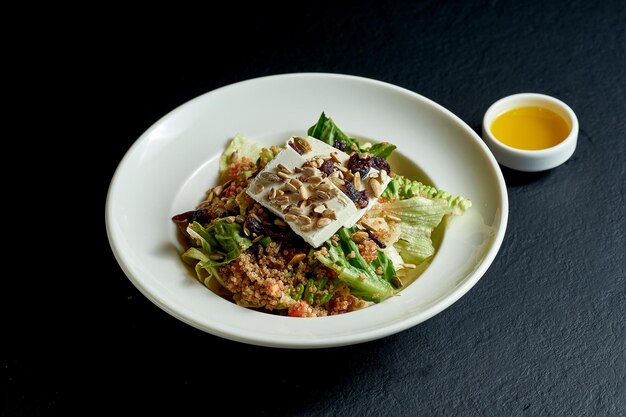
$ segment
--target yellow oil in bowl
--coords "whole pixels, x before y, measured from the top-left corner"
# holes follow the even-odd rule
[[[556,113],[548,109],[537,106],[527,106],[514,108],[499,115],[493,122],[491,126],[491,131],[497,140],[509,146],[520,149],[527,150],[538,150],[550,148],[562,142],[570,133],[571,129],[564,119]]]

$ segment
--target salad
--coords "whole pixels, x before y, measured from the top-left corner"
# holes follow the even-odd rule
[[[172,217],[179,229],[186,247],[181,259],[193,268],[199,281],[218,294],[242,306],[294,317],[315,317],[345,313],[377,303],[397,294],[428,266],[435,253],[433,234],[447,218],[462,214],[472,206],[469,200],[395,173],[387,160],[397,147],[386,142],[372,144],[358,141],[342,132],[332,120],[323,113],[305,136],[290,137],[283,146],[264,147],[239,134],[232,140],[220,158],[220,184],[208,190],[204,199],[196,209]]]

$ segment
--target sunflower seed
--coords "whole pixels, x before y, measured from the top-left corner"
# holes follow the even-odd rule
[[[219,185],[213,189],[214,194],[219,197],[221,194],[223,190],[223,186],[221,185]]]
[[[348,168],[345,167],[341,165],[337,165],[337,167],[340,171],[344,173],[348,171]]]
[[[243,231],[245,235],[249,237],[250,236],[250,232],[248,228],[244,225],[243,227]]]
[[[304,215],[305,213],[303,209],[299,207],[295,206],[291,206],[288,210],[289,215],[290,214],[299,215]]]
[[[288,182],[287,181],[284,185],[283,189],[286,191],[293,192],[295,193],[298,192],[298,188],[295,187],[295,186]]]
[[[331,181],[334,185],[338,187],[342,187],[345,183],[345,181],[344,180],[337,177],[331,177]]]
[[[291,260],[289,261],[289,265],[293,265],[301,262],[302,261],[306,258],[306,254],[302,253],[301,253],[293,256]]]
[[[341,164],[342,162],[339,158],[337,152],[331,152],[331,154],[330,155],[332,160],[337,163]]]
[[[306,188],[307,187],[300,187],[299,190],[299,194],[302,202],[306,201],[309,197],[309,193]]]
[[[312,230],[313,228],[313,223],[309,223],[311,224],[303,225],[300,228],[300,230],[303,232],[308,232]]]
[[[240,223],[244,223],[245,219],[244,220],[244,216],[240,215],[237,215],[235,218],[235,222]]]
[[[307,177],[311,177],[314,176],[319,175],[320,171],[317,169],[311,166],[307,166],[302,169],[302,174]]]
[[[234,151],[231,155],[229,159],[229,162],[230,164],[234,164],[238,163],[240,158],[239,153],[238,151]]]
[[[330,195],[326,192],[319,190],[316,193],[316,197],[319,199],[323,200],[327,200],[330,199]]]
[[[388,215],[390,214],[386,215],[386,218],[391,221],[395,221],[398,222],[402,220],[401,218],[393,215]]]
[[[258,177],[262,181],[271,183],[274,182],[278,182],[280,181],[280,177],[272,172],[264,171],[259,174]]]
[[[374,178],[378,178],[379,176],[380,175],[376,172],[370,171],[367,176],[370,179]]]
[[[277,166],[277,169],[281,172],[283,172],[287,174],[292,174],[292,171],[284,165],[281,163],[280,162]]]
[[[286,214],[284,217],[285,221],[290,223],[294,223],[297,222],[299,216],[295,214]]]
[[[258,236],[252,240],[252,243],[257,243],[266,236],[264,235],[260,235]]]
[[[327,226],[333,221],[329,218],[323,217],[325,218],[320,218],[317,222],[317,227],[321,228]]]
[[[275,203],[280,206],[286,205],[289,204],[290,201],[288,196],[283,196],[280,196],[275,199]]]
[[[355,188],[360,191],[361,189],[362,191],[362,186],[361,181],[360,172],[356,171],[353,176],[353,181],[352,181]]]
[[[224,255],[220,253],[213,253],[209,255],[209,259],[213,260],[220,261],[224,259]]]
[[[278,218],[274,220],[274,224],[280,227],[286,227],[287,225],[287,223],[281,219]]]
[[[337,217],[335,210],[331,209],[327,209],[322,212],[322,216],[336,221]]]
[[[270,200],[274,200],[275,199],[277,195],[277,191],[276,188],[272,188],[269,194],[269,198]]]
[[[307,182],[315,184],[318,184],[322,182],[324,180],[319,176],[310,176],[312,177],[308,177]]]
[[[213,200],[214,196],[214,194],[212,190],[208,195],[206,199],[207,202],[211,202],[209,201]]]
[[[387,171],[383,169],[383,170],[380,171],[380,178],[383,182],[387,181],[388,177],[388,175]]]
[[[299,215],[298,217],[297,215],[298,222],[302,224],[309,224],[313,221],[312,220],[310,217],[303,215]]]
[[[236,218],[236,216],[228,216],[227,218],[226,216],[226,221],[229,223],[234,223]]]
[[[415,269],[417,266],[414,264],[409,263],[406,263],[402,264],[403,267],[409,269]]]
[[[290,175],[285,173],[286,172],[279,171],[276,175],[282,179],[289,179],[290,177]]]
[[[368,184],[372,190],[375,196],[375,197],[379,197],[382,193],[382,188],[381,184],[377,179],[373,178],[368,181]]]

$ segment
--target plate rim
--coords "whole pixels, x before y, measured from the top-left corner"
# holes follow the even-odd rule
[[[454,113],[432,100],[416,92],[394,84],[366,77],[345,74],[322,72],[297,72],[270,75],[248,79],[222,86],[199,95],[181,104],[158,119],[136,139],[126,152],[118,164],[112,177],[107,193],[105,207],[105,224],[110,247],[118,264],[131,283],[149,300],[164,311],[181,321],[207,333],[230,340],[260,346],[284,348],[323,348],[350,345],[383,338],[415,326],[433,317],[452,305],[468,292],[484,275],[499,252],[506,232],[509,210],[508,194],[503,174],[493,154],[475,131]],[[500,189],[500,208],[496,215],[499,225],[490,247],[480,264],[463,284],[454,289],[448,296],[416,314],[381,328],[376,328],[358,333],[320,339],[276,340],[276,336],[252,337],[211,327],[177,312],[149,290],[142,281],[136,278],[123,254],[119,251],[115,242],[115,231],[112,225],[113,209],[112,198],[120,180],[120,174],[128,163],[133,154],[163,121],[209,95],[218,93],[231,88],[239,88],[249,83],[260,82],[270,79],[289,78],[304,78],[313,77],[349,80],[368,83],[404,94],[434,107],[445,114],[472,137],[489,161]],[[321,317],[316,319],[329,319],[333,317]]]

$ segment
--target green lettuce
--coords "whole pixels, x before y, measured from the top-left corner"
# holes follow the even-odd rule
[[[377,259],[371,264],[367,263],[360,254],[357,246],[351,238],[352,233],[357,229],[342,228],[338,231],[339,237],[339,246],[334,246],[330,240],[324,243],[326,250],[315,251],[315,256],[320,263],[336,272],[340,280],[350,287],[351,293],[368,301],[379,302],[393,295],[396,291],[390,282],[395,273],[392,262],[387,258],[384,252],[380,251]],[[382,277],[377,275],[375,270],[378,266],[382,266],[385,273]]]
[[[431,186],[425,185],[418,181],[411,180],[397,175],[388,185],[382,196],[383,200],[376,204],[368,214],[372,216],[393,216],[400,219],[395,225],[398,232],[398,239],[393,244],[405,262],[418,265],[433,256],[435,252],[431,237],[433,231],[442,221],[445,216],[462,214],[471,207],[471,201],[461,196],[455,196]]]
[[[349,153],[354,151],[361,152],[366,152],[374,156],[379,156],[385,159],[396,149],[396,146],[386,142],[378,143],[368,147],[362,147],[360,143],[354,138],[352,138],[339,129],[331,118],[327,117],[323,111],[316,124],[310,127],[308,131],[308,135],[320,140],[334,147],[337,140],[339,140],[345,144],[345,150]]]
[[[217,271],[217,267],[227,264],[238,258],[242,252],[248,249],[253,244],[243,233],[242,226],[234,222],[230,223],[225,219],[220,219],[205,228],[199,222],[193,222],[188,226],[187,231],[191,239],[196,245],[196,247],[192,247],[182,254],[182,258],[186,263],[194,265],[199,280],[204,282],[205,272],[214,277],[223,285],[223,282]]]
[[[237,134],[231,141],[220,157],[220,176],[224,177],[230,165],[230,163],[233,153],[236,152],[241,156],[247,157],[251,161],[255,163],[259,158],[262,150],[262,145],[250,140],[241,134]]]

